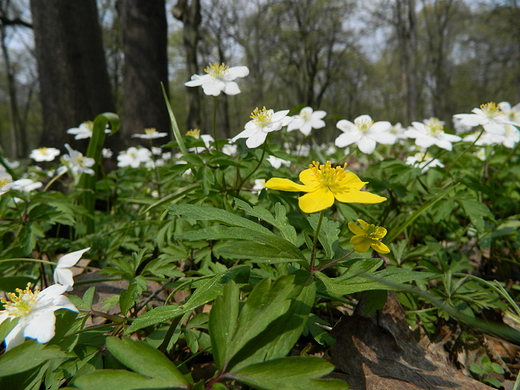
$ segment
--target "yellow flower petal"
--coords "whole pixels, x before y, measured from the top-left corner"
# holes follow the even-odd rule
[[[297,184],[292,181],[288,179],[280,178],[271,178],[265,183],[265,187],[271,189],[284,191],[295,192],[308,192],[314,190],[314,188],[310,188],[304,185]]]
[[[340,192],[335,192],[334,194],[336,199],[341,202],[346,203],[354,203],[371,204],[380,203],[387,200],[386,198],[366,191],[344,191]]]
[[[367,238],[365,235],[361,234],[359,235],[354,236],[350,239],[350,243],[354,245],[358,245],[364,241],[368,239]]]
[[[361,243],[354,245],[354,248],[356,252],[361,253],[366,252],[371,246],[371,240],[367,239],[365,241],[364,239]]]
[[[306,213],[312,213],[320,211],[325,209],[331,206],[334,202],[334,196],[326,187],[321,187],[314,191],[306,194],[302,196],[298,199],[300,209]]]
[[[349,222],[348,225],[350,231],[356,235],[364,235],[365,233],[365,231],[363,229],[353,222]],[[360,221],[362,220],[358,220],[358,222]]]
[[[374,241],[371,246],[374,250],[381,254],[386,254],[390,252],[390,249],[383,243],[379,241]]]

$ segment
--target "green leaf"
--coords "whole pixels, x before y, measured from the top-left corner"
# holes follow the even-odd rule
[[[286,208],[281,204],[276,202],[275,209],[275,217],[267,210],[261,207],[257,206],[252,207],[247,203],[235,197],[235,202],[238,207],[245,211],[248,215],[256,217],[270,224],[278,229],[284,238],[293,244],[297,244],[297,236],[294,227],[289,222],[286,216]]]
[[[52,345],[46,346],[34,340],[29,340],[0,356],[0,376],[9,376],[29,370],[38,366],[49,360],[56,359],[66,359],[67,355],[56,345]]]
[[[161,83],[162,92],[170,119],[172,130],[174,137],[177,142],[182,154],[185,156],[188,155],[188,152],[184,142],[184,140],[181,134],[174,114],[168,97],[165,89],[163,84]]]
[[[225,285],[231,280],[243,280],[249,277],[250,266],[238,266],[230,269],[222,274],[216,275],[197,288],[186,303],[181,306],[173,305],[157,307],[135,319],[124,334],[129,334],[143,328],[173,319],[193,310],[202,305],[215,299],[222,291]]]
[[[166,387],[187,385],[188,381],[172,362],[156,349],[144,342],[124,337],[120,339],[116,337],[109,337],[106,341],[108,350],[123,364],[130,369],[147,377],[153,378],[158,384],[161,383]]]
[[[171,205],[167,207],[173,215],[181,215],[195,220],[208,221],[216,221],[226,225],[246,228],[265,234],[274,236],[272,232],[259,224],[222,209],[206,206],[199,206],[188,204],[181,204],[177,205]]]
[[[25,276],[15,276],[11,277],[0,277],[0,291],[9,292],[14,292],[18,288],[25,289],[28,283],[32,283],[34,284],[36,280],[34,278]]]
[[[230,373],[226,375],[256,389],[267,390],[342,390],[350,388],[346,382],[334,379],[315,379],[328,374],[334,369],[333,365],[319,358],[311,357],[289,357],[287,358],[281,358],[251,365]]]
[[[457,201],[461,206],[464,210],[465,214],[468,216],[472,223],[479,232],[485,231],[484,217],[489,218],[493,217],[486,205],[474,199],[470,199],[458,198]]]
[[[232,348],[230,340],[234,333],[238,316],[239,296],[239,289],[234,281],[230,281],[225,287],[221,296],[217,297],[209,315],[209,319],[208,323],[214,361],[217,368],[222,369],[227,361],[231,358],[230,353]]]
[[[335,257],[335,251],[338,247],[338,236],[340,231],[336,222],[323,218],[318,238],[326,254],[327,258],[332,259]],[[318,226],[320,215],[319,213],[315,213],[308,216],[308,220],[310,224],[314,231],[316,231]]]
[[[152,379],[147,378],[137,373],[123,370],[104,369],[83,375],[74,380],[72,384],[77,388],[84,390],[114,389],[120,390],[151,389],[168,387],[158,383]]]

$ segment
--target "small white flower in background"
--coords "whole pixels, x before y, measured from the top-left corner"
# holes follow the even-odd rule
[[[66,131],[68,132],[66,133],[75,135],[74,139],[78,140],[80,139],[84,139],[91,138],[93,134],[93,122],[91,121],[86,121],[79,125],[79,127],[75,128],[71,128]],[[105,133],[110,133],[110,130],[105,130]]]
[[[148,139],[154,139],[166,137],[168,134],[165,132],[159,132],[154,128],[147,128],[144,130],[144,134],[139,133],[131,135],[135,138]]]
[[[411,165],[420,168],[422,173],[427,172],[429,168],[436,167],[445,167],[438,159],[433,159],[431,155],[427,153],[422,152],[418,152],[413,156],[407,157],[406,162],[407,165]]]
[[[508,102],[500,102],[498,105],[500,109],[504,114],[508,116],[508,118],[512,121],[520,124],[520,103],[516,104],[515,106],[511,107],[511,104]]]
[[[305,107],[301,110],[299,115],[292,116],[292,122],[288,125],[287,130],[289,132],[298,129],[303,135],[308,136],[312,129],[319,129],[325,127],[325,123],[322,119],[326,116],[326,112],[321,110],[317,111],[313,111],[312,107]]]
[[[107,148],[103,148],[102,151],[102,157],[105,158],[110,158],[114,155],[113,154],[112,150],[111,150]]]
[[[408,139],[408,137],[405,133],[406,129],[402,127],[402,124],[400,123],[396,123],[396,124],[392,126],[389,130],[389,132],[395,136],[398,141],[404,140]]]
[[[162,153],[162,148],[156,147],[152,147],[151,150],[153,155],[155,155],[160,156]]]
[[[190,87],[202,86],[203,90],[206,95],[218,96],[222,91],[228,95],[235,95],[241,92],[237,84],[234,80],[239,77],[246,77],[249,73],[249,69],[245,66],[230,67],[223,64],[213,63],[204,69],[205,75],[195,75],[191,76],[191,81],[186,82],[184,85]]]
[[[269,158],[267,158],[267,160],[271,165],[273,168],[278,169],[283,165],[283,166],[288,167],[291,165],[291,162],[274,156],[269,156]]]
[[[238,148],[236,144],[227,144],[223,146],[221,151],[225,154],[231,156],[236,154],[238,149]]]
[[[254,181],[254,185],[252,188],[251,192],[257,194],[262,190],[265,188],[265,179],[255,179]]]
[[[61,153],[59,149],[53,148],[42,147],[37,149],[32,150],[29,157],[38,162],[48,161],[52,161]]]
[[[515,122],[510,120],[508,116],[501,109],[496,103],[490,102],[472,110],[473,114],[457,114],[453,117],[459,119],[463,125],[474,127],[481,125],[485,131],[494,134],[502,135],[506,132],[505,125],[515,125],[520,126],[520,123]]]
[[[509,125],[505,125],[506,130],[505,134],[503,136],[502,145],[503,145],[508,148],[513,148],[520,140],[520,132],[515,126]]]
[[[461,137],[455,135],[444,133],[444,122],[440,121],[436,118],[424,119],[424,123],[418,122],[412,122],[413,127],[411,127],[404,132],[407,137],[415,139],[416,145],[422,148],[427,148],[433,145],[435,145],[443,149],[450,151],[452,150],[452,142],[456,142],[461,141]]]
[[[390,122],[382,121],[374,122],[369,115],[361,115],[354,120],[354,123],[344,119],[339,121],[336,126],[344,133],[336,138],[335,143],[336,146],[341,148],[355,143],[363,153],[370,154],[374,151],[377,143],[391,145],[396,142],[396,136],[389,131],[392,126]]]
[[[279,130],[283,127],[288,125],[293,119],[287,116],[290,110],[284,110],[275,112],[271,109],[267,109],[264,107],[260,110],[256,107],[250,116],[252,120],[246,123],[244,130],[233,138],[231,142],[236,142],[237,139],[243,138],[247,138],[246,142],[247,148],[255,148],[263,144],[267,137],[268,133]]]
[[[66,290],[67,286],[56,284],[49,287],[40,292],[37,288],[32,292],[30,283],[25,290],[17,289],[15,293],[7,293],[8,300],[0,299],[5,309],[0,312],[0,324],[7,320],[19,318],[18,322],[15,326],[5,338],[6,350],[7,351],[23,343],[26,337],[35,339],[40,343],[47,343],[55,336],[55,318],[54,311],[61,309],[66,309],[71,311],[78,312],[75,306],[66,297],[62,295]]]
[[[332,155],[332,154],[336,153],[337,149],[335,146],[329,144],[327,145],[322,145],[322,150],[323,150],[325,155],[328,156]]]
[[[207,150],[212,148],[210,144],[215,141],[214,140],[214,139],[211,135],[205,134],[200,135],[200,132],[199,135],[194,138],[199,139],[201,139],[204,143],[205,147],[196,147],[188,149],[188,151],[197,153],[201,153]]]
[[[141,163],[150,161],[152,153],[149,149],[143,148],[130,147],[126,151],[122,151],[117,157],[118,163],[118,167],[123,167],[130,166],[133,168],[138,168]]]
[[[59,259],[53,275],[54,281],[56,283],[67,287],[66,291],[72,291],[72,286],[74,285],[73,274],[71,268],[76,265],[79,260],[81,259],[82,255],[90,249],[90,247],[64,255]]]
[[[14,169],[18,168],[20,166],[20,162],[15,160],[16,161],[10,161],[9,159],[5,158],[4,157],[4,161],[9,168]],[[0,165],[0,171],[4,171],[7,169],[2,165]]]
[[[94,158],[84,157],[82,153],[73,149],[67,144],[64,144],[65,148],[68,150],[69,154],[63,155],[63,158],[69,166],[68,167],[74,175],[78,174],[83,173],[94,175],[95,171],[90,168],[95,164]]]
[[[164,160],[170,160],[172,157],[172,153],[170,152],[165,152],[164,154],[163,152],[161,158]]]
[[[7,183],[6,189],[10,189],[18,191],[26,192],[30,192],[39,188],[42,187],[43,183],[36,181],[36,182],[30,179],[20,179],[8,184]]]
[[[473,127],[465,124],[463,123],[463,119],[455,116],[453,116],[452,121],[453,121],[453,125],[456,133],[459,134],[467,133],[471,131]]]
[[[157,190],[153,190],[150,194],[151,196],[155,198],[159,197],[159,192]]]
[[[477,151],[472,154],[482,161],[486,161],[487,157],[485,148],[482,147]]]

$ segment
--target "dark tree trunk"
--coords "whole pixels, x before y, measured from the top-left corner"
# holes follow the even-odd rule
[[[199,28],[201,21],[201,9],[200,0],[178,0],[173,10],[173,14],[175,18],[183,22],[183,42],[186,54],[187,70],[189,75],[200,74],[197,55],[197,46],[200,39],[199,32]],[[201,92],[201,88],[187,88],[188,100],[188,110],[187,125],[188,129],[202,128],[201,111],[201,103],[202,97]]]
[[[96,0],[73,1],[67,0],[31,0],[31,6],[40,84],[43,121],[42,146],[63,148],[63,144],[72,140],[71,136],[66,134],[67,128],[76,127],[82,122],[94,119],[98,114],[109,111],[114,112],[114,107],[103,48],[101,29],[98,20]],[[112,136],[108,141],[115,141]]]
[[[118,0],[117,6],[120,17],[123,33],[124,59],[124,98],[121,131],[125,146],[129,146],[132,142],[131,134],[142,133],[145,128],[155,128],[160,132],[166,132],[170,134],[170,123],[161,88],[161,82],[168,93],[167,30],[165,0]]]

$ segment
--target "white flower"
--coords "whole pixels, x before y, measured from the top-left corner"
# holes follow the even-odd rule
[[[211,135],[207,134],[202,134],[201,136],[199,132],[199,136],[198,135],[197,139],[201,139],[204,143],[205,147],[196,147],[188,149],[188,151],[197,153],[201,153],[207,150],[207,149],[211,149],[211,143],[214,142],[214,138]]]
[[[237,139],[243,138],[247,138],[246,143],[247,147],[251,148],[255,148],[261,145],[265,142],[268,133],[279,130],[284,126],[288,125],[293,119],[287,116],[290,110],[283,110],[275,113],[272,109],[267,110],[264,106],[262,110],[256,108],[251,115],[252,120],[246,123],[244,130],[233,138],[231,142],[236,142]]]
[[[501,144],[508,148],[513,148],[520,140],[520,132],[515,126],[509,125],[504,125],[505,133],[501,135],[484,132],[477,141],[475,145],[494,145]],[[479,136],[480,132],[476,132],[468,135],[462,140],[469,142],[474,142],[477,137]]]
[[[255,179],[254,181],[254,185],[251,191],[253,193],[257,194],[262,190],[265,188],[265,179]]]
[[[131,136],[135,138],[148,139],[153,139],[162,138],[168,135],[167,133],[163,132],[159,132],[154,128],[148,128],[144,130],[145,134],[137,133],[138,134],[134,134]]]
[[[317,129],[325,127],[326,123],[322,120],[326,115],[326,111],[315,111],[310,107],[304,107],[300,112],[300,114],[292,117],[292,122],[288,126],[287,131],[289,132],[294,130],[299,129],[302,134],[308,136],[313,128]]]
[[[162,148],[156,147],[152,147],[151,150],[153,155],[155,155],[160,156],[162,153]]]
[[[234,80],[238,77],[246,77],[249,73],[249,69],[245,66],[230,67],[223,64],[213,63],[203,70],[208,74],[202,75],[194,75],[191,77],[191,81],[186,82],[185,86],[191,87],[202,86],[203,90],[206,95],[218,96],[222,91],[228,95],[235,95],[240,93],[240,89]]]
[[[424,123],[418,122],[412,122],[413,127],[412,127],[405,131],[405,135],[410,138],[414,138],[416,145],[422,148],[427,148],[433,145],[435,145],[446,150],[451,151],[452,149],[452,142],[457,142],[461,140],[461,137],[454,135],[445,133],[443,129],[444,122],[440,121],[436,118],[424,119]]]
[[[30,154],[30,158],[31,158],[38,162],[49,161],[53,161],[59,154],[60,156],[60,150],[53,148],[42,147],[37,149],[32,150]]]
[[[130,166],[133,168],[138,168],[142,162],[147,162],[151,160],[151,156],[152,154],[150,150],[143,148],[129,147],[125,152],[121,152],[117,157],[118,163],[118,167],[123,167]]]
[[[2,195],[10,190],[12,181],[12,179],[11,175],[4,170],[0,170],[0,195]]]
[[[491,102],[480,106],[480,108],[475,108],[472,110],[473,114],[458,114],[454,115],[454,118],[458,118],[463,125],[474,127],[479,125],[483,126],[485,131],[494,134],[503,135],[505,132],[505,125],[520,125],[520,123],[515,122],[510,120],[508,116],[501,109],[497,104]]]
[[[513,148],[520,140],[520,132],[515,126],[509,125],[505,125],[506,130],[505,134],[503,136],[502,145],[503,145],[508,148]]]
[[[73,149],[66,143],[65,146],[69,153],[68,155],[63,155],[63,159],[68,163],[70,171],[74,174],[84,173],[94,175],[95,171],[90,168],[95,164],[94,158],[84,157],[82,153]]]
[[[227,144],[222,147],[222,152],[227,155],[231,156],[236,154],[238,149],[236,144]]]
[[[444,167],[444,165],[437,159],[432,158],[430,154],[422,152],[418,152],[413,156],[409,156],[406,160],[406,164],[411,165],[418,166],[416,167],[421,168],[421,172],[424,173],[431,167]]]
[[[283,165],[288,168],[291,164],[291,162],[274,156],[269,156],[269,158],[267,158],[267,160],[271,165],[273,168],[278,169]]]
[[[91,247],[84,249],[67,254],[61,257],[58,261],[58,263],[54,271],[53,277],[55,282],[56,283],[67,287],[66,291],[72,291],[72,287],[74,284],[73,273],[70,268],[76,265],[76,264],[80,259],[82,255],[90,249]]]
[[[520,103],[516,104],[515,106],[511,107],[510,103],[506,102],[502,102],[498,104],[498,105],[500,109],[506,115],[507,115],[510,120],[517,123],[520,123]]]
[[[347,120],[340,120],[336,126],[344,133],[336,138],[335,142],[336,146],[341,148],[356,143],[358,147],[363,153],[370,154],[373,152],[377,143],[387,144],[389,145],[394,144],[396,140],[396,136],[389,131],[392,126],[390,122],[384,121],[374,122],[370,116],[366,115],[363,115],[356,118],[353,123]]]
[[[107,148],[103,148],[102,151],[102,157],[105,158],[110,158],[114,155],[113,154],[112,150],[111,150]]]
[[[408,137],[405,133],[406,129],[402,127],[402,124],[400,123],[396,123],[396,124],[392,126],[388,131],[396,137],[396,140],[404,140],[408,139]]]
[[[472,127],[473,126],[469,126],[463,123],[463,119],[455,116],[453,116],[453,125],[455,130],[457,134],[462,134],[471,131]]]
[[[54,337],[55,331],[55,318],[54,311],[61,309],[66,309],[71,311],[78,312],[75,306],[66,297],[62,295],[68,287],[56,284],[49,287],[40,292],[38,289],[32,292],[29,284],[26,290],[17,289],[17,293],[8,293],[8,300],[1,300],[5,309],[0,312],[0,324],[7,320],[19,318],[18,322],[5,339],[6,347],[7,351],[23,343],[25,337],[35,339],[40,343],[46,343]]]
[[[170,160],[172,157],[172,153],[170,152],[165,152],[164,154],[163,152],[161,158],[164,160]]]
[[[75,135],[75,139],[77,140],[82,139],[91,138],[93,134],[93,122],[91,121],[87,121],[80,124],[78,128],[71,128],[66,131],[68,132],[66,133]],[[105,130],[105,133],[110,133],[110,130]]]
[[[30,179],[20,179],[6,185],[4,189],[10,189],[18,191],[29,192],[30,192],[43,186],[42,182],[36,182]]]

